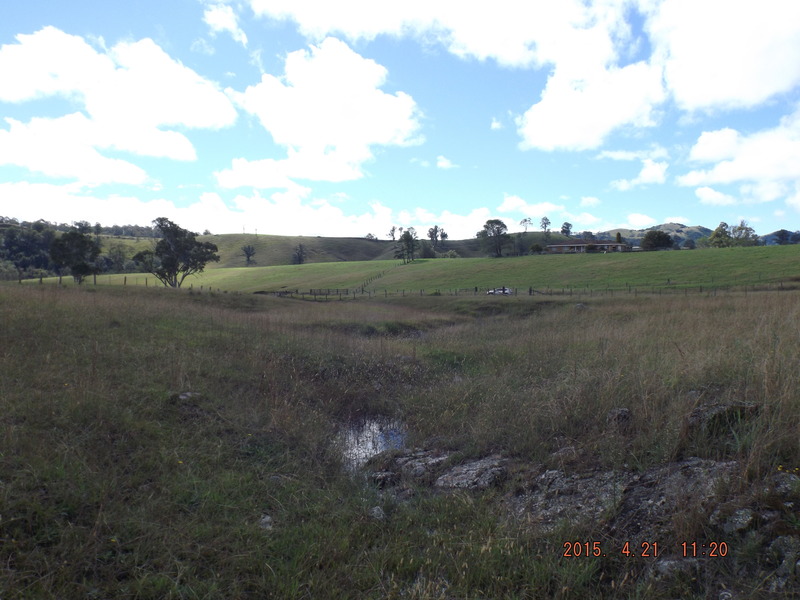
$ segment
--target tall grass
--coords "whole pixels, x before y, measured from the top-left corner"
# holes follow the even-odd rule
[[[17,285],[0,287],[0,561],[0,598],[319,598],[636,597],[639,583],[608,588],[608,579],[624,580],[624,565],[599,560],[571,561],[561,558],[561,539],[565,534],[598,535],[597,530],[534,535],[506,517],[502,489],[478,494],[435,495],[422,490],[405,503],[383,495],[346,471],[336,442],[338,430],[352,420],[373,414],[401,418],[409,428],[410,444],[451,448],[466,458],[499,451],[526,464],[559,467],[552,453],[567,444],[577,447],[584,462],[572,468],[646,468],[689,455],[739,460],[743,476],[754,485],[782,466],[799,466],[800,395],[796,375],[800,370],[800,310],[795,292],[693,297],[604,297],[579,310],[573,302],[532,298],[436,297],[321,303],[228,294],[203,295],[155,288],[65,288]],[[695,438],[685,429],[685,417],[698,403],[754,402],[761,412],[736,430],[714,438]],[[630,435],[610,435],[604,416],[615,406],[632,410]],[[368,516],[375,505],[384,507],[384,521]],[[670,588],[641,597],[674,597]],[[264,514],[272,517],[273,529],[261,527]]]

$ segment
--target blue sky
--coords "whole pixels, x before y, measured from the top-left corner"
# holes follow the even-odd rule
[[[762,235],[780,228],[800,230],[800,3],[795,0],[551,0],[441,1],[315,0],[186,0],[125,2],[28,0],[3,3],[0,21],[0,215],[29,220],[146,224],[163,215],[194,231],[385,237],[393,225],[425,230],[439,224],[454,239],[472,237],[488,218],[501,218],[514,232],[522,219],[548,217],[554,229],[569,221],[575,231],[646,227],[669,221],[712,227],[745,219]]]

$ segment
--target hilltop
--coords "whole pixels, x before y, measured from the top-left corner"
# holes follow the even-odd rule
[[[648,228],[639,230],[626,229],[620,228],[598,233],[597,236],[600,239],[615,239],[617,232],[628,242],[634,245],[638,245],[647,232],[655,230],[659,231],[663,231],[671,236],[674,241],[681,245],[687,240],[691,240],[695,241],[701,238],[709,236],[714,231],[706,227],[700,226],[688,226],[678,223],[665,223]]]

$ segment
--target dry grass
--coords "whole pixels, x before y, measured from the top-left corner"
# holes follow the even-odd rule
[[[561,560],[557,538],[532,539],[499,517],[493,495],[419,496],[409,504],[394,504],[345,474],[334,440],[340,423],[372,413],[404,419],[414,444],[435,443],[477,456],[493,451],[548,466],[552,452],[567,443],[581,449],[585,466],[645,468],[689,455],[737,459],[749,481],[757,482],[780,468],[800,466],[797,432],[800,428],[800,309],[797,292],[595,299],[579,310],[573,302],[545,302],[535,298],[417,298],[321,303],[228,294],[205,296],[160,289],[62,289],[52,286],[0,286],[0,422],[4,426],[0,461],[0,597],[9,598],[452,597],[636,597],[636,586],[608,592],[599,573],[614,565]],[[759,415],[715,437],[691,436],[684,419],[697,404],[736,401],[758,404]],[[629,407],[633,419],[628,436],[610,435],[605,419],[609,409]],[[366,514],[374,504],[382,504],[390,518],[379,523]],[[274,531],[259,528],[263,513],[274,517]]]

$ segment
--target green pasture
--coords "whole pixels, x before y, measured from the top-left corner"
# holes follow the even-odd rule
[[[405,265],[396,260],[376,260],[296,265],[208,268],[204,273],[187,278],[183,285],[241,292],[324,289],[366,289],[375,293],[423,290],[427,293],[493,288],[505,286],[527,292],[530,287],[537,291],[588,290],[603,291],[665,289],[727,288],[793,286],[800,280],[800,246],[781,246],[654,252],[525,256],[521,257],[456,259],[421,259]],[[98,284],[122,284],[126,276],[128,285],[157,285],[153,275],[139,274],[97,276]]]

